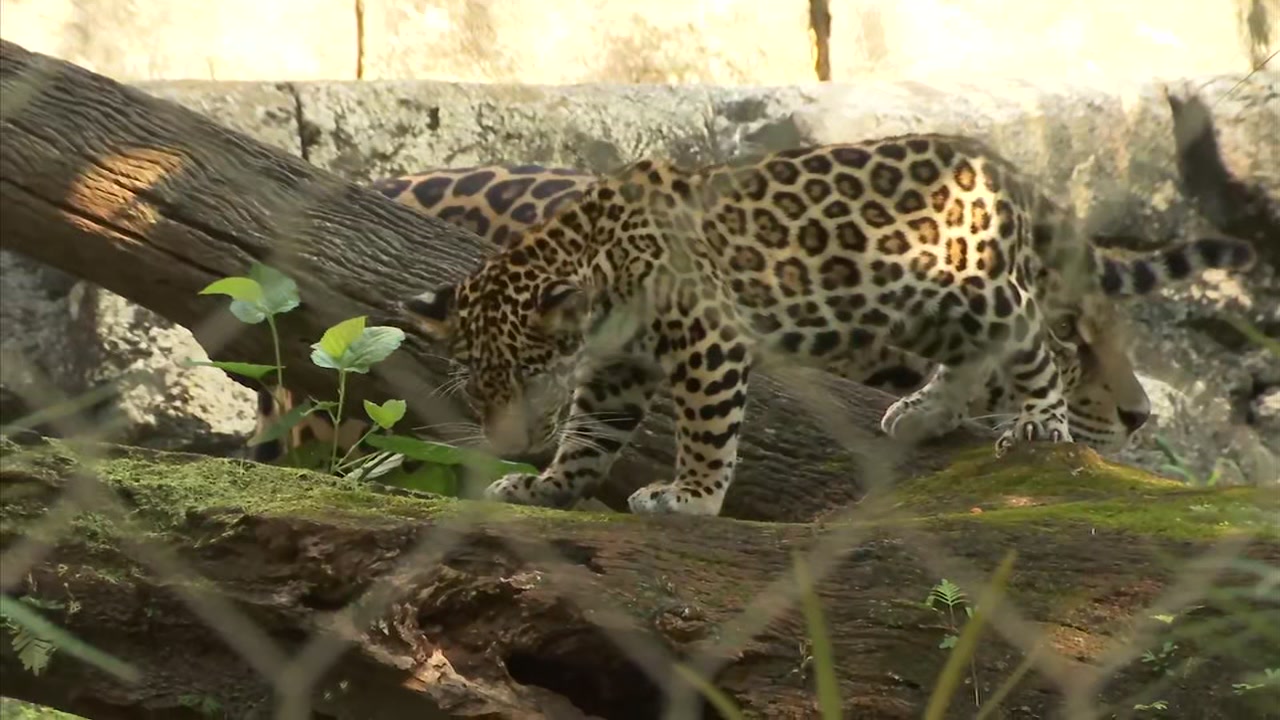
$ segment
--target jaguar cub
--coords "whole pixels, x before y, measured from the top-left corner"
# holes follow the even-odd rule
[[[1114,298],[1142,294],[1207,267],[1249,267],[1254,253],[1241,241],[1205,239],[1133,261],[1109,257],[1074,233],[1070,216],[977,139],[929,134],[783,151],[757,160],[690,172],[646,159],[591,185],[577,202],[527,230],[516,244],[487,260],[462,282],[424,293],[406,304],[423,327],[470,373],[463,390],[482,418],[486,437],[498,453],[519,453],[537,441],[536,424],[570,377],[574,387],[569,421],[551,465],[540,475],[510,475],[489,486],[488,497],[520,503],[566,507],[606,475],[664,381],[672,393],[677,415],[675,481],[648,485],[628,498],[631,511],[717,514],[733,476],[750,371],[773,360],[836,368],[891,347],[938,364],[927,384],[890,406],[881,425],[890,436],[918,438],[953,429],[994,368],[1001,369],[1015,394],[1018,416],[996,442],[997,453],[1025,440],[1072,441],[1067,401],[1137,381],[1122,349],[1107,343]],[[1127,410],[1131,428],[1145,420],[1145,394],[1141,406]]]

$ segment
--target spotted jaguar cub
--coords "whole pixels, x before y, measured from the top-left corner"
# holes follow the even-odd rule
[[[1105,343],[1111,297],[1150,292],[1161,280],[1185,278],[1201,267],[1247,267],[1253,256],[1246,244],[1205,239],[1149,259],[1127,262],[1109,258],[1071,236],[1068,218],[990,150],[967,138],[918,136],[781,153],[750,166],[690,173],[645,161],[593,187],[578,204],[526,234],[519,244],[489,261],[457,287],[426,294],[413,305],[473,374],[466,389],[483,416],[489,438],[498,450],[522,451],[531,441],[530,415],[547,404],[542,391],[571,369],[577,372],[572,424],[551,467],[540,477],[507,477],[490,488],[494,498],[562,506],[604,475],[665,377],[679,411],[676,482],[640,490],[629,499],[633,511],[716,513],[731,478],[748,374],[756,363],[780,355],[826,367],[889,345],[941,364],[927,385],[889,408],[882,425],[890,435],[919,437],[951,429],[992,366],[1006,366],[1022,407],[1017,422],[996,442],[999,451],[1020,440],[1070,441],[1066,400],[1091,362],[1099,373],[1132,377],[1132,369],[1090,352]],[[592,351],[592,328],[617,324],[630,317],[633,333],[606,354]],[[1053,345],[1075,345],[1077,352],[1065,382]]]
[[[578,199],[598,177],[576,169],[526,165],[509,166],[495,165],[433,169],[419,173],[376,180],[371,187],[395,202],[469,230],[499,248],[513,245],[530,225],[549,218]],[[920,387],[933,369],[927,360],[885,345],[877,352],[863,354],[825,369],[845,378],[900,395]],[[248,455],[260,462],[275,462],[308,442],[329,446],[334,440],[334,426],[325,414],[310,414],[281,439],[252,446]],[[1008,411],[1009,382],[997,369],[993,370],[983,393],[970,405],[971,416],[990,416]],[[293,406],[293,397],[286,389],[275,395],[263,388],[259,391],[256,435],[262,434]],[[1126,435],[1124,428],[1072,416],[1073,434],[1079,425],[1085,439],[1100,448]],[[340,455],[363,456],[360,450],[348,453],[369,428],[367,422],[357,416],[344,419],[338,439]],[[549,405],[544,431],[538,435],[538,449],[556,441],[554,429],[561,424],[569,409],[566,403]],[[1102,417],[1115,417],[1107,411],[1115,391],[1102,391],[1093,413],[1103,412]],[[412,312],[405,318],[412,324],[418,323]]]
[[[1090,372],[1135,382],[1131,368],[1092,352],[1104,342],[1114,299],[1151,292],[1163,282],[1187,278],[1204,267],[1249,267],[1254,253],[1240,241],[1204,239],[1136,261],[1109,257],[1077,235],[1066,212],[1020,176],[1016,168],[974,139],[936,135],[917,135],[780,152],[751,163],[691,172],[646,160],[595,184],[575,204],[525,232],[519,242],[486,261],[461,282],[424,293],[409,304],[470,375],[464,391],[483,419],[486,436],[498,452],[518,453],[535,441],[535,425],[570,372],[574,385],[571,415],[552,464],[539,476],[510,475],[489,486],[489,497],[517,503],[566,506],[603,478],[665,381],[677,409],[675,479],[641,488],[628,499],[632,511],[717,514],[733,475],[750,371],[775,358],[825,367],[890,345],[940,364],[925,386],[896,402],[881,423],[891,436],[922,436],[950,429],[992,367],[1005,367],[1017,397],[1018,418],[997,440],[997,451],[1030,440],[1071,441],[1067,398]],[[1075,359],[1069,376],[1054,356],[1055,343],[1076,348],[1060,356]]]

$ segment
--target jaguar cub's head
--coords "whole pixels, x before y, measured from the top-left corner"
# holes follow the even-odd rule
[[[1253,267],[1257,254],[1248,240],[1219,238],[1201,238],[1142,255],[1122,257],[1107,251],[1092,249],[1088,265],[1094,272],[1070,319],[1069,328],[1055,336],[1078,347],[1079,381],[1068,397],[1070,427],[1074,438],[1104,451],[1122,447],[1147,421],[1151,412],[1150,402],[1129,357],[1130,338],[1120,302],[1127,299],[1151,295],[1160,289],[1192,280],[1205,270],[1216,269],[1243,272]]]
[[[1055,359],[1063,372],[1067,393],[1069,424],[1073,438],[1103,452],[1121,449],[1146,422],[1151,414],[1150,402],[1128,355],[1128,338],[1123,317],[1113,302],[1103,297],[1087,298],[1073,313],[1060,315],[1050,327],[1055,341]]]
[[[586,293],[567,281],[503,262],[505,253],[494,258],[462,282],[422,293],[403,305],[413,325],[446,349],[453,361],[465,368],[468,377],[463,386],[464,396],[482,421],[485,437],[495,454],[514,455],[540,449],[553,442],[558,421],[569,398],[571,375],[582,339],[587,306]]]

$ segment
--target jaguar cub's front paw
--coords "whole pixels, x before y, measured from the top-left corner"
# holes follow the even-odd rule
[[[1045,419],[1023,414],[1019,416],[1014,424],[999,437],[995,446],[996,457],[1001,457],[1017,444],[1040,441],[1056,443],[1068,443],[1073,442],[1066,419],[1056,416]]]
[[[634,514],[659,514],[718,515],[723,498],[710,495],[701,491],[675,484],[661,483],[653,483],[634,492],[628,499],[629,510]]]
[[[916,442],[945,434],[958,427],[963,419],[963,413],[943,406],[935,399],[910,395],[900,399],[888,408],[882,418],[881,427],[886,434],[896,439],[909,442]]]
[[[555,480],[545,476],[522,473],[507,474],[489,485],[484,492],[485,499],[513,504],[559,508],[569,507],[576,499],[571,491],[563,487]]]

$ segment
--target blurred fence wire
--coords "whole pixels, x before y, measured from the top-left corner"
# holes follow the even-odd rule
[[[118,424],[95,423],[47,378],[32,384],[21,400],[28,408],[72,408],[35,418],[63,438],[72,440],[83,467],[40,519],[27,525],[20,536],[8,538],[0,562],[0,586],[6,594],[6,618],[35,634],[55,635],[55,647],[118,674],[122,682],[137,679],[128,657],[105,659],[111,648],[85,649],[44,626],[29,628],[32,619],[14,610],[9,595],[24,595],[25,579],[75,531],[74,518],[88,512],[107,518],[120,531],[119,548],[148,573],[149,583],[177,596],[195,619],[215,629],[246,666],[269,681],[275,693],[274,717],[293,720],[312,717],[325,674],[397,603],[413,593],[415,582],[466,542],[469,529],[483,525],[488,533],[504,532],[491,507],[469,503],[430,522],[398,561],[345,607],[324,617],[310,637],[290,652],[211,579],[199,575],[165,539],[96,474],[98,443],[119,439]],[[713,687],[719,674],[747,652],[754,637],[785,614],[795,613],[812,586],[798,584],[792,573],[777,577],[690,652],[682,653],[628,609],[612,603],[598,578],[545,539],[523,533],[504,537],[508,549],[597,627],[626,659],[666,695],[666,717],[678,720],[698,717],[709,690],[672,669],[680,664]],[[832,436],[832,455],[854,458],[867,491],[866,500],[825,517],[799,555],[813,583],[819,584],[875,533],[891,532],[940,584],[945,578],[976,599],[992,584],[995,567],[984,567],[956,552],[895,500],[893,489],[903,479],[895,468],[916,448],[892,444],[844,420],[847,410],[818,379],[780,367],[772,372]],[[990,631],[1026,658],[1021,666],[1008,668],[1005,677],[964,680],[991,690],[960,716],[990,717],[995,703],[1029,671],[1047,680],[1062,697],[1066,716],[1073,718],[1128,717],[1158,712],[1162,685],[1176,680],[1159,673],[1148,690],[1104,708],[1100,701],[1108,682],[1167,641],[1169,623],[1134,616],[1132,634],[1114,638],[1087,663],[1045,618],[1050,609],[1021,607],[1016,592],[1006,592],[997,610],[983,618]],[[1174,560],[1168,581],[1144,615],[1177,616],[1230,591],[1220,580],[1248,556],[1249,533],[1236,533],[1205,545],[1192,559]],[[270,205],[279,230],[266,263],[288,275],[307,207],[267,193],[252,200]],[[7,85],[1,116],[8,120],[21,115],[24,105],[39,101],[39,73],[20,87]],[[234,332],[262,332],[260,327],[227,322],[221,314],[208,322],[222,324],[199,332],[211,357]],[[1238,597],[1248,632],[1276,640],[1276,613],[1258,616]],[[253,184],[253,169],[237,167],[231,157],[218,173]],[[23,372],[39,379],[39,365],[31,358],[8,356],[6,362],[24,364]],[[332,202],[333,188],[318,185],[307,192],[314,203]],[[1236,643],[1235,634],[1201,639],[1201,646]],[[1257,586],[1267,581],[1274,602],[1275,568],[1262,573]],[[1016,587],[1020,567],[1014,562],[1011,587]],[[812,646],[812,638],[796,637],[798,646]],[[972,653],[974,640],[955,645]],[[968,607],[951,592],[951,605]],[[1193,624],[1178,626],[1182,633],[1194,631]],[[1026,541],[1053,543],[1051,536]]]

